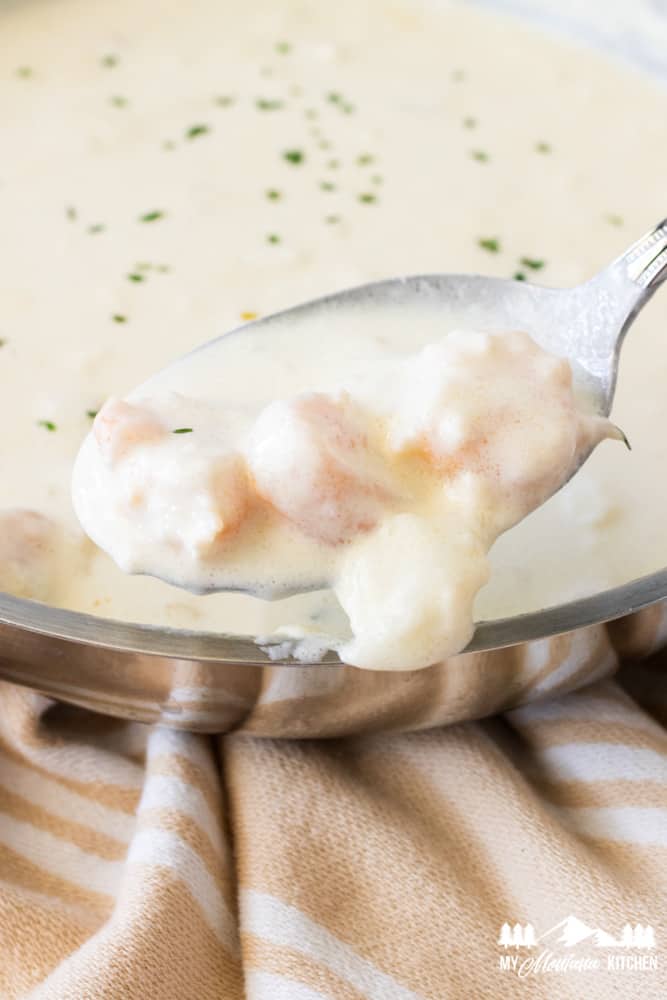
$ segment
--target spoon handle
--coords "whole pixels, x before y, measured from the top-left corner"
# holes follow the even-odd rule
[[[635,283],[647,291],[652,291],[663,281],[667,279],[667,220],[663,220],[647,234],[634,244],[615,263],[625,265],[627,276]]]

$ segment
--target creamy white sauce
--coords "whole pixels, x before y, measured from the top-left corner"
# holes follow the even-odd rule
[[[33,595],[69,607],[126,620],[259,634],[297,620],[310,629],[340,627],[340,612],[332,598],[310,595],[268,604],[239,594],[193,598],[155,580],[125,577],[109,558],[82,541],[69,500],[70,469],[90,418],[110,394],[126,392],[172,358],[238,323],[248,313],[265,314],[335,288],[407,272],[478,271],[566,285],[586,278],[664,213],[664,170],[660,153],[667,98],[659,85],[582,49],[546,39],[511,22],[456,6],[436,10],[407,3],[254,3],[251,17],[245,4],[198,0],[188,5],[141,0],[12,4],[2,10],[0,213],[5,248],[0,279],[0,508],[34,510],[54,521],[54,560],[77,571],[53,571],[47,592],[36,584]],[[525,611],[617,584],[667,565],[663,482],[667,443],[657,431],[667,417],[666,303],[658,296],[635,326],[624,349],[614,419],[627,432],[634,450],[621,464],[613,448],[599,450],[573,482],[494,546],[492,579],[476,600],[477,619]],[[633,169],[641,173],[641,184],[629,177],[625,121],[632,124]],[[547,262],[539,272],[519,263],[523,256]],[[25,591],[25,572],[20,585],[2,577],[0,586]],[[497,254],[478,244],[488,238],[500,240]]]
[[[526,332],[452,331],[429,342],[417,353],[406,353],[406,345],[443,329],[441,311],[417,301],[409,308],[365,306],[327,309],[319,322],[297,313],[223,338],[179,362],[124,400],[110,400],[100,411],[78,457],[73,478],[74,505],[84,529],[125,571],[147,573],[194,591],[241,589],[265,597],[326,587],[332,589],[351,623],[350,641],[329,640],[348,664],[373,669],[416,669],[458,652],[473,635],[473,599],[488,577],[487,552],[496,539],[557,491],[601,439],[619,433],[576,392],[571,364],[539,347]],[[255,390],[240,400],[232,387],[252,383]],[[345,336],[349,341],[348,353],[335,350]],[[293,392],[305,380],[309,391]],[[275,321],[283,336],[272,335]]]

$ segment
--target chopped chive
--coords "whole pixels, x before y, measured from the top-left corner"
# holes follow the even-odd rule
[[[6,339],[0,337],[0,348],[4,347],[5,346],[7,342]]]
[[[466,116],[462,121],[463,126],[468,129],[474,129],[478,123],[477,119],[471,116]]]
[[[284,105],[284,101],[277,99],[258,98],[255,103],[257,109],[264,111],[273,111],[282,109]]]
[[[291,44],[285,41],[281,41],[276,44],[275,47],[276,52],[280,54],[288,54],[291,50]]]
[[[138,218],[138,222],[147,223],[157,221],[163,218],[165,213],[160,210],[152,210],[152,211],[145,213]]]
[[[112,54],[108,54],[103,56],[101,60],[101,65],[106,68],[112,68],[118,65],[119,59],[118,55]]]
[[[90,409],[86,411],[86,416],[90,419],[95,419],[99,411],[97,410]]]
[[[112,314],[112,321],[118,324],[123,324],[127,322],[127,316],[122,314]]]
[[[342,101],[342,95],[337,92],[329,92],[326,96],[326,100],[331,103],[338,104]]]
[[[371,182],[377,185],[379,185],[383,183],[383,178],[380,174],[375,174],[370,177]]]
[[[366,153],[358,156],[356,161],[357,165],[363,166],[368,165],[374,163],[375,158],[370,154]]]
[[[362,203],[367,204],[373,203],[377,201],[377,197],[374,193],[366,192],[362,193],[358,196],[358,200]]]
[[[552,147],[548,142],[541,141],[535,144],[535,149],[536,151],[543,154],[547,154],[552,151]]]
[[[65,212],[66,218],[70,221],[76,221],[78,216],[77,209],[73,206],[66,206]]]
[[[320,189],[324,191],[331,192],[336,190],[336,185],[328,181],[321,181],[320,184]]]
[[[273,244],[277,244],[281,242],[280,236],[274,233],[272,233],[267,235],[266,239],[268,243]]]
[[[459,68],[454,70],[451,74],[451,80],[455,82],[461,82],[466,79],[466,75],[465,70]]]
[[[499,239],[495,238],[480,238],[478,241],[478,246],[483,249],[493,253],[498,253],[501,249],[501,245]]]
[[[110,98],[111,105],[118,108],[122,108],[128,106],[128,99],[124,97],[119,95],[115,95]]]
[[[210,125],[199,123],[189,127],[185,133],[185,138],[190,140],[206,134],[210,132]]]
[[[513,279],[517,281],[527,281],[526,276],[523,272],[519,271],[518,271],[513,274]]]
[[[306,119],[310,120],[314,120],[318,118],[319,114],[317,110],[312,108],[309,108],[304,111],[304,115]]]
[[[301,150],[295,149],[291,149],[283,152],[283,158],[292,165],[297,165],[302,163],[305,158],[305,154]]]
[[[193,432],[193,428],[187,427],[180,427],[182,428],[177,428],[172,431],[173,434],[187,434]]]
[[[132,282],[137,283],[142,282],[146,280],[145,275],[140,273],[132,272],[127,275],[128,280]]]
[[[340,161],[337,159],[331,159],[327,162],[326,166],[330,169],[338,169],[340,166]]]
[[[532,270],[541,270],[546,264],[545,260],[541,259],[532,258],[525,256],[520,258],[520,264]]]
[[[347,114],[351,114],[355,112],[355,106],[348,102],[346,102],[341,105],[341,109],[343,113]]]
[[[268,189],[265,193],[267,199],[275,201],[281,199],[282,195],[280,191],[276,189]]]
[[[37,425],[43,428],[50,432],[53,432],[57,430],[57,425],[53,422],[49,420],[39,420]]]
[[[163,264],[158,264],[160,265],[156,265],[156,270],[160,273],[169,273],[171,269],[169,265]]]
[[[162,144],[162,149],[169,151],[176,149],[176,143],[172,140],[165,140]]]
[[[101,223],[96,223],[88,226],[87,231],[90,234],[98,234],[106,230],[106,226]]]
[[[478,162],[488,162],[490,158],[488,153],[482,150],[473,150],[471,153],[471,158]]]
[[[25,79],[29,78],[33,76],[33,71],[31,67],[27,66],[22,66],[16,69],[16,75],[21,78]]]
[[[331,144],[328,140],[323,140],[318,143],[318,147],[323,150],[327,150],[331,148]]]
[[[324,221],[328,224],[337,224],[341,221],[340,216],[336,215],[327,215]]]
[[[219,107],[228,107],[232,105],[235,101],[234,97],[230,95],[219,95],[214,98],[214,104]]]

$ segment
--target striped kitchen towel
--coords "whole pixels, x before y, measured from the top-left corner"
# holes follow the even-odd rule
[[[249,731],[213,738],[106,718],[0,683],[0,996],[77,1000],[96,998],[200,1000],[428,1000],[500,998],[663,1000],[667,995],[667,655],[660,653],[616,668],[605,650],[605,667],[576,680],[572,663],[543,665],[538,694],[497,715],[414,731],[319,740],[271,739]],[[638,628],[610,628],[612,641],[629,656],[641,646]]]

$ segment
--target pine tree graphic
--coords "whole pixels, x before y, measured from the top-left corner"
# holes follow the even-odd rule
[[[523,935],[523,929],[521,923],[515,923],[512,933],[512,943],[515,947],[519,947],[524,944]]]
[[[512,945],[512,932],[509,924],[506,921],[501,928],[499,938],[497,943],[506,949]]]

